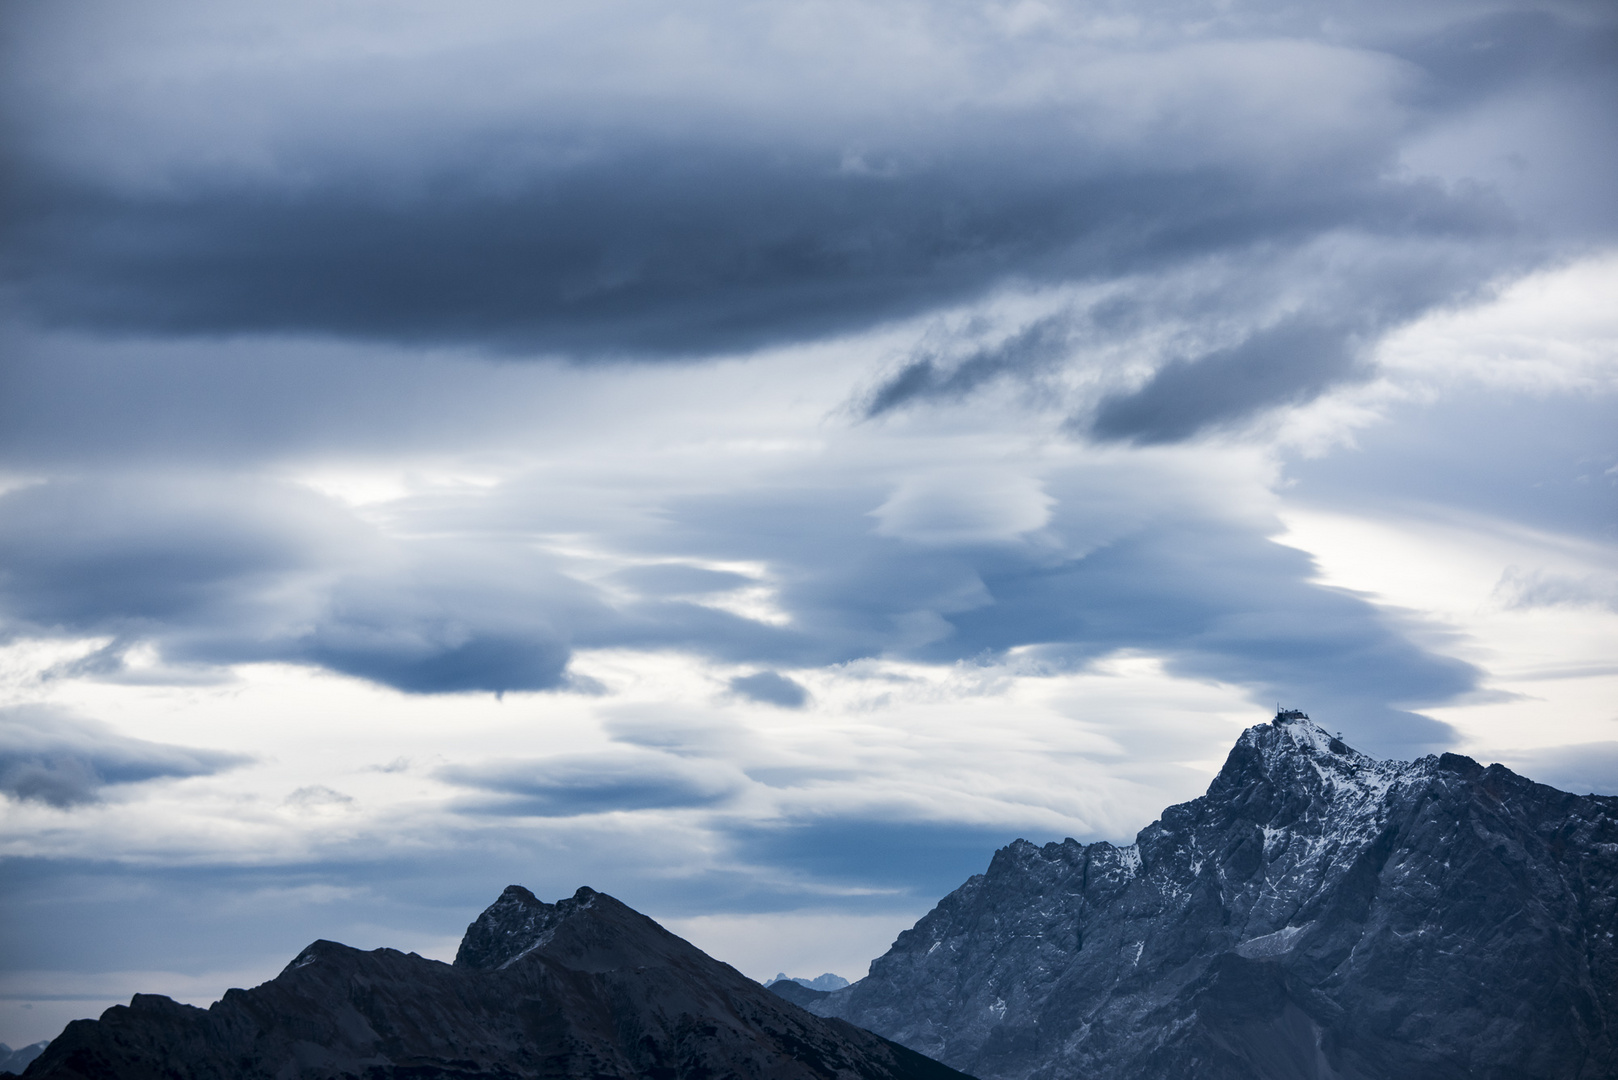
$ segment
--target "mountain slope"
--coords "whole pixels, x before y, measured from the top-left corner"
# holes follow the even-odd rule
[[[68,1027],[24,1073],[31,1080],[282,1080],[351,1077],[385,1080],[647,1077],[668,1080],[737,1076],[798,1080],[961,1080],[953,1070],[838,1020],[821,1020],[788,1003],[609,896],[585,889],[552,906],[513,885],[468,928],[454,966],[386,949],[364,952],[321,940],[308,947],[275,979],[251,990],[232,990],[206,1011],[149,994]]]
[[[1014,843],[901,937],[864,980],[807,1004],[813,1012],[846,1018],[969,1072],[994,1080],[1066,1077],[1340,1080],[1404,1077],[1593,1078],[1618,1076],[1618,797],[1573,796],[1456,755],[1386,763],[1356,752],[1298,713],[1244,732],[1205,797],[1169,809],[1130,846]]]

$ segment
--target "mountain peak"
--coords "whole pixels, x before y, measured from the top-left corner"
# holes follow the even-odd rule
[[[1272,721],[1248,728],[1237,741],[1204,798],[1240,807],[1262,825],[1271,823],[1257,818],[1278,814],[1289,821],[1299,816],[1318,816],[1328,813],[1340,819],[1354,818],[1362,825],[1379,816],[1377,810],[1393,786],[1425,775],[1437,759],[1408,762],[1376,759],[1359,751],[1298,710],[1282,710]]]
[[[540,900],[529,890],[519,885],[510,885],[466,930],[454,961],[454,966],[482,970],[493,970],[507,966],[550,939],[559,925],[574,913],[591,908],[602,895],[587,886],[581,886],[572,897],[549,904]]]
[[[586,888],[552,905],[513,885],[472,923],[455,966],[385,948],[366,952],[324,940],[310,946],[276,978],[250,990],[231,989],[207,1010],[142,993],[96,1020],[75,1020],[28,1070],[29,1080],[84,1080],[91,1077],[230,1077],[237,1080],[458,1077],[467,1080],[564,1080],[603,1077],[767,1076],[775,1080],[967,1080],[945,1066],[847,1024],[819,1019],[760,986],[611,897]]]
[[[1243,732],[1205,796],[1168,808],[1125,849],[1106,843],[1012,844],[899,938],[863,980],[805,1006],[856,1023],[988,1080],[1030,1080],[1055,1075],[1291,1080],[1384,1076],[1611,1077],[1618,1067],[1618,947],[1608,929],[1618,902],[1618,797],[1571,795],[1459,755],[1384,762],[1363,754],[1300,712],[1287,710]]]
[[[1302,754],[1313,760],[1330,762],[1334,765],[1371,763],[1376,760],[1348,746],[1339,733],[1335,735],[1300,711],[1283,709],[1270,722],[1249,728],[1244,732],[1242,739],[1276,754],[1287,753]]]

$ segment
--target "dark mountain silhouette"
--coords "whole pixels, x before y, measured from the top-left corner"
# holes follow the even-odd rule
[[[812,1003],[828,996],[832,992],[813,988],[791,980],[782,980],[767,985],[770,991],[787,1000],[806,1008],[810,1008]]]
[[[513,885],[469,927],[453,966],[384,948],[367,953],[323,940],[305,949],[277,978],[251,990],[234,989],[206,1010],[143,994],[93,1020],[74,1021],[25,1071],[28,1080],[526,1080],[530,1078],[645,1078],[657,1080],[740,1077],[794,1080],[962,1080],[952,1069],[841,1021],[818,1018],[777,996],[616,900],[586,888],[553,906]]]
[[[849,986],[849,981],[831,973],[825,973],[815,979],[791,978],[782,973],[775,978],[765,982],[764,986],[780,996],[801,1006],[808,1007],[809,1003],[826,996],[830,991]]]
[[[1353,750],[1297,712],[1244,732],[1204,797],[1170,808],[1130,846],[1013,843],[896,941],[859,983],[805,1002],[813,1012],[839,1016],[990,1080],[1053,1080],[1058,1077],[1196,1080],[1445,1080],[1451,1078],[1594,1080],[1618,1075],[1618,797],[1571,795],[1452,753],[1408,763],[1377,761]]]

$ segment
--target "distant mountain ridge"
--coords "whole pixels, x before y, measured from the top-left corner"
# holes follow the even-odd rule
[[[15,1049],[4,1043],[0,1043],[0,1073],[6,1072],[19,1073],[44,1050],[49,1041],[42,1041]]]
[[[764,986],[768,988],[783,982],[792,982],[811,989],[830,992],[848,986],[850,981],[833,973],[828,972],[814,978],[798,977],[791,977],[782,972],[771,979],[764,982]]]
[[[1590,1080],[1618,1077],[1618,797],[1571,795],[1453,753],[1394,763],[1360,754],[1301,714],[1286,712],[1243,733],[1204,797],[1168,809],[1130,845],[1014,842],[898,939],[862,981],[805,1003],[812,1012],[845,1018],[987,1080],[1124,1077],[1134,1080],[1363,1080],[1460,1078]]]
[[[810,1008],[812,1003],[834,991],[849,986],[849,981],[829,972],[813,979],[789,977],[782,973],[764,983],[765,987],[775,994],[804,1008]]]
[[[276,979],[250,990],[232,989],[206,1011],[151,994],[69,1026],[23,1074],[30,1080],[604,1080],[701,1080],[731,1076],[786,1080],[964,1080],[958,1072],[844,1022],[811,1016],[611,897],[586,888],[553,905],[513,885],[468,928],[453,966],[384,948],[367,953],[325,940],[310,945]]]

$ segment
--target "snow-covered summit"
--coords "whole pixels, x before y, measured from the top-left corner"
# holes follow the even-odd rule
[[[1324,774],[1336,778],[1359,779],[1367,771],[1384,774],[1401,772],[1410,766],[1404,762],[1378,760],[1349,746],[1339,734],[1334,734],[1296,710],[1283,710],[1270,723],[1253,726],[1245,731],[1237,745],[1249,745],[1257,749],[1268,767],[1272,769],[1304,759]]]
[[[1209,791],[1208,798],[1231,795],[1232,790],[1264,785],[1293,797],[1284,801],[1300,819],[1312,813],[1295,804],[1306,796],[1315,816],[1328,814],[1346,825],[1377,817],[1376,811],[1396,784],[1429,774],[1432,759],[1410,762],[1377,759],[1357,750],[1298,710],[1280,710],[1271,722],[1250,727],[1241,735]],[[1276,807],[1285,815],[1288,807]]]

